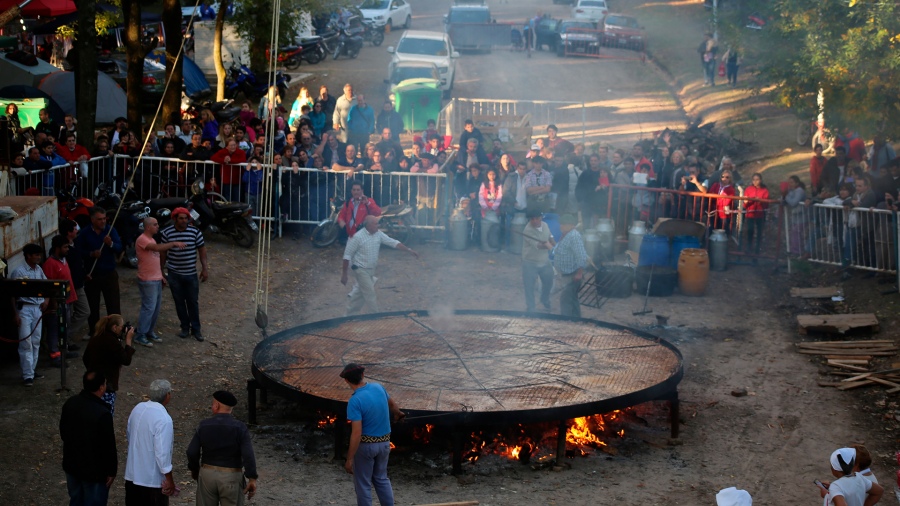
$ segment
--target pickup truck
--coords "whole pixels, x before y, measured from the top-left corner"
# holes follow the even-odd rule
[[[453,45],[458,50],[481,51],[490,52],[494,45],[510,45],[512,26],[507,24],[498,24],[492,19],[490,9],[483,2],[477,1],[459,2],[451,6],[448,14],[444,16],[445,32],[449,35]]]

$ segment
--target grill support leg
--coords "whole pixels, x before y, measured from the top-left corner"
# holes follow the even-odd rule
[[[563,464],[566,453],[566,437],[567,429],[568,425],[567,420],[560,420],[558,425],[557,444],[557,466],[562,466]]]
[[[679,437],[680,423],[679,424],[680,416],[679,410],[680,406],[677,390],[668,396],[668,400],[670,409],[671,437],[674,439]]]
[[[338,414],[334,427],[334,460],[339,461],[344,459],[344,453],[345,433],[347,421],[346,414]]]
[[[452,434],[452,475],[458,475],[462,474],[463,435],[462,431],[455,429]]]
[[[257,424],[257,404],[256,391],[259,385],[256,379],[249,379],[247,382],[248,413],[248,420],[250,424]]]

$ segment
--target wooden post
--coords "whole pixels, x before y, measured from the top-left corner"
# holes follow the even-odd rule
[[[677,390],[671,394],[669,401],[670,411],[671,436],[674,440],[679,437],[680,422],[679,401]]]
[[[565,457],[566,451],[566,446],[567,420],[560,420],[558,428],[557,443],[557,457],[556,462],[557,466],[562,466]]]

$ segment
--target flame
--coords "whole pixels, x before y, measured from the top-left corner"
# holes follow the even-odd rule
[[[334,415],[324,415],[324,417],[317,422],[317,426],[319,429],[323,429],[334,424],[338,418]]]
[[[396,447],[394,443],[392,442],[390,442],[390,450],[394,450]]]
[[[517,446],[510,448],[507,454],[511,459],[518,459],[520,453],[522,448],[521,446]]]
[[[412,435],[414,440],[423,444],[428,444],[431,438],[431,434],[434,427],[435,426],[431,424],[427,424],[423,427],[413,427]]]
[[[588,417],[574,418],[572,426],[567,430],[566,441],[573,444],[582,445],[606,446],[606,443],[599,439],[591,430],[589,426],[589,421]],[[597,417],[602,421],[603,417]],[[599,424],[601,429],[604,426]]]

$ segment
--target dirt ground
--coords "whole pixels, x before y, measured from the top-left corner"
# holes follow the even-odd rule
[[[890,487],[900,418],[897,401],[876,389],[845,392],[817,387],[821,362],[793,352],[798,340],[794,315],[804,312],[876,312],[881,317],[880,339],[895,339],[897,295],[881,296],[877,280],[854,278],[843,283],[834,271],[803,263],[791,275],[766,263],[758,266],[738,265],[712,275],[708,293],[703,298],[676,296],[649,300],[650,315],[631,316],[644,302],[639,295],[609,301],[601,310],[585,308],[584,316],[644,329],[673,343],[684,355],[685,376],[679,388],[682,403],[679,440],[669,440],[667,405],[654,402],[637,408],[616,425],[625,435],[607,440],[612,450],[567,460],[565,471],[536,470],[504,457],[489,455],[466,467],[463,477],[451,476],[449,452],[438,436],[431,445],[400,445],[392,455],[390,472],[398,505],[474,500],[484,505],[616,504],[625,505],[714,505],[716,491],[733,485],[750,491],[758,505],[820,504],[813,480],[828,478],[828,454],[839,446],[863,441],[873,453],[875,474]],[[246,421],[246,389],[252,350],[262,338],[253,321],[256,250],[243,250],[216,236],[208,238],[211,277],[200,289],[205,343],[175,338],[178,328],[170,297],[165,293],[159,330],[165,341],[151,349],[139,348],[132,365],[124,369],[115,419],[121,471],[112,489],[110,504],[124,504],[125,428],[128,414],[155,378],[171,380],[176,391],[169,409],[175,423],[174,475],[183,492],[172,504],[193,504],[195,487],[186,468],[185,450],[197,422],[210,414],[210,393],[225,387],[241,399],[235,416]],[[21,388],[17,361],[7,360],[0,371],[0,421],[4,450],[0,455],[0,503],[44,506],[67,504],[58,430],[59,410],[68,396],[77,392],[83,367],[78,359],[69,361],[69,392],[57,394],[58,371],[41,364],[46,377],[30,389]],[[446,251],[440,242],[419,242],[411,245],[423,254],[418,262],[400,251],[384,251],[378,270],[378,297],[383,311],[428,309],[445,311],[454,308],[523,310],[519,258],[503,253]],[[253,432],[260,476],[259,493],[251,504],[354,504],[351,478],[333,460],[332,428],[316,426],[323,415],[270,394]],[[461,59],[460,92],[472,96],[501,96],[506,87],[540,78],[543,86],[566,83],[555,89],[561,101],[609,90],[633,109],[609,112],[607,132],[623,144],[641,136],[639,123],[684,121],[678,109],[655,115],[646,98],[628,101],[630,91],[656,97],[667,89],[654,70],[638,62],[580,65],[567,62],[564,71],[554,55],[538,54],[531,62],[511,63],[508,53]],[[341,249],[313,249],[307,240],[286,238],[273,241],[271,282],[269,286],[269,334],[304,323],[341,316],[348,290],[339,284]],[[356,63],[329,62],[311,68],[336,91],[342,81],[364,80],[367,93],[376,94],[387,58],[383,49],[366,48]],[[786,296],[790,286],[820,286],[842,283],[848,303],[840,307],[803,303]],[[413,0],[416,28],[437,29],[449,2]],[[491,1],[498,18],[508,20],[518,4],[524,17],[540,8],[562,17],[568,8],[537,0],[503,3]],[[134,271],[120,271],[126,317],[136,320],[138,300]],[[676,2],[646,4],[648,16],[666,14],[657,7],[694,9],[694,20],[702,6]],[[503,85],[489,79],[492,66],[505,71]],[[667,326],[657,327],[655,315],[669,316]],[[629,77],[648,81],[629,89]],[[731,392],[744,387],[749,395],[735,398]],[[897,504],[887,494],[881,504]],[[520,87],[509,90],[528,99]],[[659,103],[675,104],[670,95]],[[392,33],[384,45],[397,42]],[[637,2],[622,6],[637,10]]]

